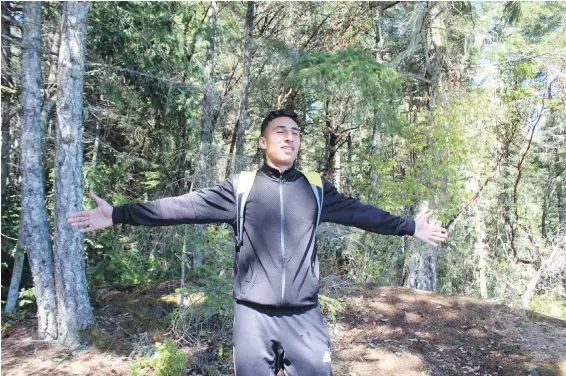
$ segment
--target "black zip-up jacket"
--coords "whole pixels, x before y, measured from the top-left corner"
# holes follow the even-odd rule
[[[234,295],[237,300],[272,306],[307,306],[317,304],[319,285],[319,269],[316,246],[316,234],[317,206],[316,199],[309,183],[302,173],[293,168],[282,173],[278,170],[265,165],[258,172],[248,198],[245,210],[243,242],[236,260],[238,270],[234,288]],[[114,224],[121,223],[151,226],[191,223],[229,223],[234,229],[236,224],[236,205],[232,180],[228,179],[211,188],[192,192],[181,196],[162,199],[142,204],[130,204],[114,207],[112,218]],[[414,221],[396,216],[380,209],[339,193],[333,185],[323,178],[323,204],[320,222],[329,222],[357,227],[372,232],[389,235],[413,235],[415,230]]]

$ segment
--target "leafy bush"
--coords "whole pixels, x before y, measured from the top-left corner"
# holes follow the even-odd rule
[[[328,317],[332,321],[336,321],[336,314],[341,312],[344,308],[343,300],[339,299],[333,298],[320,294],[319,295],[319,303],[321,310],[322,314]]]
[[[135,376],[146,374],[147,371],[153,370],[153,375],[158,376],[170,376],[181,375],[182,370],[186,369],[187,357],[175,345],[173,341],[168,337],[163,343],[156,343],[156,351],[154,355],[150,357],[142,357],[138,358],[135,364],[131,367],[132,375]]]

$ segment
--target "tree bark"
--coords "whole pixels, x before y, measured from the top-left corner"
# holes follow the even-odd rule
[[[522,298],[522,306],[524,309],[528,309],[536,288],[544,272],[550,264],[551,264],[561,248],[560,247],[565,245],[558,239],[553,246],[553,248],[548,257],[542,257],[541,264],[538,270],[536,270],[532,277],[529,280],[526,288]]]
[[[12,274],[7,298],[6,303],[4,310],[7,314],[13,311],[16,305],[19,293],[19,288],[24,264],[25,254],[18,250],[14,256],[14,263],[12,269]]]
[[[93,324],[94,320],[87,290],[84,259],[83,238],[81,233],[67,224],[67,217],[69,213],[82,210],[83,185],[82,174],[83,154],[82,145],[83,101],[82,97],[84,72],[86,25],[90,2],[66,2],[63,8],[63,27],[59,52],[58,69],[57,116],[55,182],[55,274],[58,309],[58,319],[59,341],[72,346],[80,342],[80,331]]]
[[[12,100],[13,94],[3,89],[1,95],[2,117],[2,142],[1,165],[1,184],[2,202],[5,202],[5,190],[8,183],[11,143],[11,120],[16,112]],[[2,45],[1,62],[3,69],[10,69],[12,57],[10,43],[6,38],[2,37],[1,41]],[[1,25],[2,35],[10,35],[10,30],[9,23],[5,20],[11,17],[8,2],[2,2],[1,7],[2,21]],[[2,73],[1,78],[2,88],[13,88],[13,79],[9,76]]]
[[[248,95],[248,90],[251,62],[252,34],[253,29],[254,1],[248,1],[248,4],[246,14],[246,31],[244,47],[244,68],[242,80],[242,95],[240,107],[240,112],[236,140],[235,172],[237,173],[241,171],[245,165],[244,160],[244,153],[245,135]]]
[[[352,137],[349,133],[346,140],[347,146],[347,169],[344,175],[344,179],[345,183],[344,182],[343,190],[346,195],[352,195],[352,166],[353,150],[353,146]]]
[[[564,166],[560,162],[560,156],[557,150],[555,153],[555,172],[556,184],[557,206],[559,220],[559,224],[564,224],[566,221],[566,207],[564,197]]]
[[[383,63],[384,57],[384,41],[382,29],[382,24],[383,8],[385,4],[381,2],[376,2],[375,5],[374,25],[375,31],[376,60],[380,63]]]
[[[475,218],[476,226],[475,225],[476,234],[475,253],[478,260],[478,276],[480,291],[480,295],[483,300],[488,299],[487,280],[486,272],[487,264],[487,254],[485,241],[486,233],[485,224],[484,222],[485,220],[482,214],[482,211],[478,208]]]
[[[19,247],[27,251],[33,278],[38,310],[38,337],[48,339],[56,339],[58,335],[57,321],[58,311],[54,279],[54,263],[46,212],[42,167],[42,135],[40,122],[41,84],[41,2],[24,2],[24,26],[23,39],[21,101],[22,106],[21,117],[21,152],[20,159],[22,182],[21,188],[22,196],[19,233]]]
[[[380,130],[381,122],[381,114],[379,109],[374,109],[374,123],[372,135],[372,142],[370,152],[371,157],[370,174],[370,200],[377,200],[379,192],[377,185],[378,177],[376,167],[376,160],[378,157],[381,141],[381,134]]]
[[[440,94],[444,91],[443,75],[441,67],[445,52],[446,33],[442,16],[445,5],[442,3],[428,2],[427,36],[424,48],[426,76],[432,82],[428,87],[430,100],[428,106],[431,118],[437,109],[437,105]],[[438,249],[422,242],[417,248],[417,252],[418,256],[413,255],[409,260],[409,285],[414,288],[429,291],[435,291],[437,278]],[[446,175],[442,179],[444,184],[438,195],[431,200],[429,209],[425,204],[421,210],[422,213],[436,209],[437,203],[442,201],[442,197],[446,195]],[[430,181],[424,184],[433,184]]]

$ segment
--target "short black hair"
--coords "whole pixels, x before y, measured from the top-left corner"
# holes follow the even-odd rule
[[[279,110],[274,110],[268,113],[267,115],[262,122],[261,127],[261,135],[263,136],[266,128],[271,121],[277,118],[284,117],[288,117],[292,119],[296,123],[300,126],[299,117],[297,113],[293,111],[289,110],[281,109],[277,109]]]

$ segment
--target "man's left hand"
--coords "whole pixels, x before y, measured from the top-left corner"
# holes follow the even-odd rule
[[[437,247],[448,239],[448,231],[444,228],[437,226],[429,224],[428,221],[433,213],[432,211],[420,216],[415,219],[415,232],[413,237],[432,246]]]

